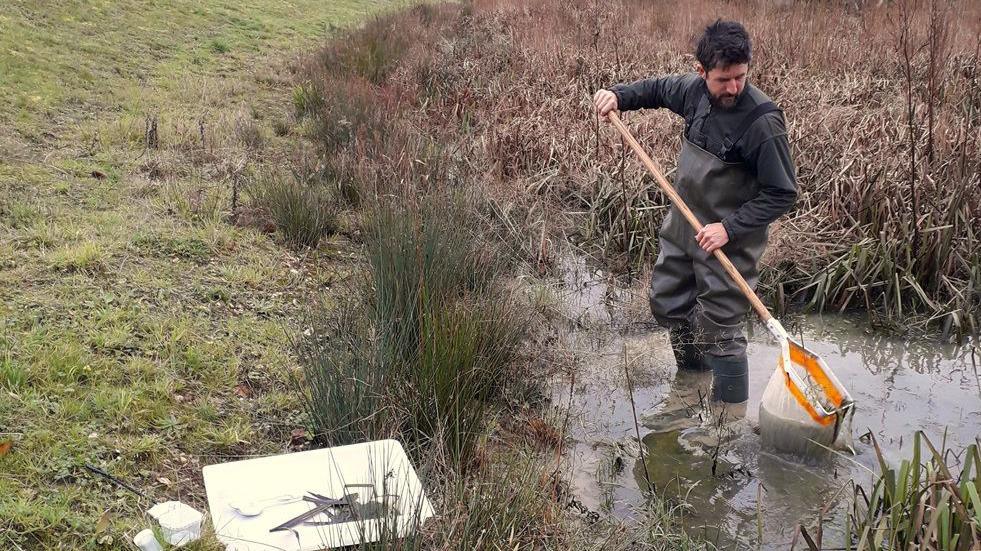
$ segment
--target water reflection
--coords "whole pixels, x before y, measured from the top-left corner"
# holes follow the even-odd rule
[[[839,316],[807,316],[788,323],[788,331],[797,336],[836,344],[838,355],[857,355],[873,374],[893,372],[901,368],[924,374],[950,375],[949,370],[952,364],[970,360],[970,347],[936,342],[925,339],[903,340],[894,336],[877,333],[862,322],[862,318]]]

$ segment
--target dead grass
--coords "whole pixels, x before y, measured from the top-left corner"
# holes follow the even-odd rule
[[[909,61],[914,86],[906,87],[904,58],[897,51],[901,27],[897,4],[741,2],[594,3],[549,1],[530,4],[500,0],[484,0],[465,5],[443,5],[405,12],[355,33],[348,42],[373,45],[360,66],[323,63],[338,51],[333,45],[308,61],[301,71],[300,96],[316,89],[321,99],[302,103],[322,120],[346,113],[329,131],[346,133],[344,141],[323,135],[334,165],[348,168],[364,194],[400,194],[399,185],[423,180],[418,174],[436,168],[456,185],[479,187],[501,209],[537,213],[525,222],[530,241],[545,242],[539,235],[543,224],[550,228],[549,238],[564,234],[605,256],[614,268],[636,268],[656,255],[656,229],[664,212],[664,199],[612,132],[591,115],[589,98],[597,88],[657,74],[692,70],[691,43],[704,24],[719,16],[742,20],[755,38],[756,52],[751,79],[785,109],[802,193],[796,209],[774,229],[761,288],[782,307],[809,305],[818,309],[863,309],[873,320],[900,327],[931,326],[951,335],[965,335],[977,329],[981,286],[977,249],[981,203],[976,195],[980,162],[978,5],[954,0],[942,23],[950,28],[940,56],[929,57],[924,46]],[[678,148],[679,120],[668,113],[644,112],[626,116],[639,139],[671,170]],[[929,44],[930,5],[945,6],[944,0],[904,1],[910,8],[911,42]],[[405,46],[387,34],[393,24],[418,39]],[[418,144],[426,144],[432,155],[421,157]],[[365,97],[375,98],[371,110],[362,109]],[[912,98],[912,124],[906,106]]]

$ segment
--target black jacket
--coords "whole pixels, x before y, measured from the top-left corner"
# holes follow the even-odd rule
[[[616,85],[611,88],[617,97],[619,110],[627,111],[645,108],[667,108],[686,119],[686,137],[693,143],[712,153],[720,150],[724,140],[731,137],[743,120],[757,105],[770,101],[766,95],[748,83],[734,106],[729,109],[714,108],[701,99],[709,94],[704,80],[696,73],[681,75],[671,75]],[[745,163],[748,170],[756,176],[760,184],[759,194],[721,221],[732,240],[772,222],[792,208],[796,201],[797,191],[794,166],[790,151],[785,124],[781,112],[771,112],[757,119],[734,146],[725,160]]]

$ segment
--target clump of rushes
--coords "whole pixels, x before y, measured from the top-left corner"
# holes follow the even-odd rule
[[[421,297],[422,306],[418,318],[420,325],[416,352],[407,360],[396,360],[396,379],[407,418],[406,429],[419,444],[435,441],[440,443],[457,470],[465,471],[475,457],[479,440],[486,430],[493,400],[501,396],[502,385],[514,371],[510,367],[525,330],[514,305],[489,298],[477,301],[458,301],[447,304],[428,304],[428,299]]]
[[[475,457],[477,444],[485,431],[493,402],[499,396],[528,328],[514,301],[492,281],[501,268],[492,246],[473,225],[468,207],[450,200],[427,199],[426,206],[416,208],[381,206],[368,225],[366,243],[368,269],[358,313],[347,304],[339,314],[341,321],[329,324],[301,340],[299,350],[309,388],[305,391],[311,421],[326,440],[337,443],[396,434],[421,447],[435,442],[453,466],[464,471]]]
[[[914,437],[911,459],[903,459],[897,469],[888,465],[877,442],[872,438],[881,472],[870,492],[857,485],[854,494],[852,507],[848,514],[845,538],[846,548],[858,551],[889,549],[938,549],[954,551],[976,549],[981,545],[981,458],[977,443],[969,445],[960,455],[946,448],[938,450],[923,432],[918,431]],[[953,460],[961,463],[960,474],[954,475]],[[802,529],[806,541],[813,542],[812,536]]]
[[[335,41],[320,52],[317,61],[328,70],[362,78],[374,84],[381,84],[397,65],[407,46],[408,34],[390,18],[377,17],[344,40]]]
[[[390,408],[384,399],[390,378],[386,363],[381,360],[363,304],[356,297],[348,300],[327,315],[316,314],[311,318],[308,333],[295,342],[297,354],[304,369],[301,391],[312,424],[326,445],[342,445],[383,438],[387,431]]]
[[[297,175],[274,171],[262,173],[249,190],[257,206],[268,212],[286,243],[295,248],[315,248],[323,237],[336,232],[338,227],[338,204],[331,191],[314,179],[297,177]]]
[[[431,306],[449,306],[455,301],[466,298],[477,298],[490,294],[490,285],[501,266],[492,248],[486,246],[464,210],[458,203],[442,200],[414,209],[391,206],[381,206],[369,224],[366,246],[373,294],[370,299],[381,333],[387,335],[386,340],[396,346],[408,348],[392,351],[396,356],[409,357],[417,351],[422,314],[432,314]]]
[[[394,391],[405,421],[401,431],[420,444],[436,440],[461,470],[473,459],[476,443],[485,429],[490,402],[498,396],[527,328],[513,300],[493,283],[502,265],[474,222],[473,209],[457,201],[435,199],[418,208],[383,207],[371,225],[367,244],[372,294],[369,300],[384,356],[393,371]]]

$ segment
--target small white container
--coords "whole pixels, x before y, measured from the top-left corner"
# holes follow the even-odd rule
[[[133,539],[134,544],[142,551],[164,551],[151,529],[144,529],[136,535]]]
[[[169,544],[179,547],[201,538],[201,528],[203,517],[202,513],[181,502],[175,501],[168,501],[156,505],[147,512],[157,520],[160,525],[163,537]]]

